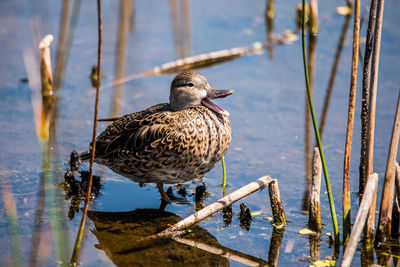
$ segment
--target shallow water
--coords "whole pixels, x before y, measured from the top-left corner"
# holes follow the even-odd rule
[[[51,266],[68,262],[71,257],[81,214],[77,213],[72,221],[68,219],[69,202],[61,185],[71,150],[85,151],[91,139],[94,95],[88,75],[97,58],[97,21],[95,4],[84,0],[80,7],[77,23],[65,66],[63,83],[57,94],[58,104],[57,122],[50,136],[50,145],[38,137],[35,122],[40,112],[40,82],[38,78],[38,63],[29,59],[37,59],[37,39],[51,32],[56,38],[51,48],[54,68],[60,31],[61,1],[28,1],[0,1],[0,44],[1,49],[0,72],[0,168],[2,205],[0,211],[0,265],[8,265],[19,258],[23,265],[34,264]],[[225,227],[220,213],[197,224],[205,231],[205,236],[195,239],[243,253],[262,264],[272,260],[271,243],[280,248],[278,265],[299,265],[308,266],[311,260],[309,238],[297,232],[306,226],[309,217],[301,211],[305,184],[304,129],[305,90],[300,41],[290,44],[274,47],[274,57],[269,58],[267,53],[242,57],[232,61],[199,70],[214,88],[235,89],[235,94],[215,102],[230,112],[233,136],[231,146],[225,158],[227,166],[228,193],[249,183],[266,174],[278,179],[282,199],[288,223],[281,240],[270,222],[263,217],[272,217],[266,190],[253,194],[233,205],[234,214],[231,225]],[[134,1],[134,16],[130,22],[131,30],[127,35],[123,76],[144,71],[176,59],[181,55],[189,56],[228,48],[246,46],[267,40],[264,13],[266,1],[190,1],[189,8],[190,31],[182,50],[175,48],[170,8],[168,1]],[[378,89],[374,163],[375,171],[383,178],[400,80],[400,63],[399,56],[400,32],[396,21],[400,6],[388,0],[385,7]],[[324,148],[338,215],[340,223],[343,162],[350,74],[352,29],[348,28],[347,34],[336,78],[323,138]],[[103,186],[101,194],[89,208],[96,212],[126,212],[141,209],[157,209],[160,203],[157,188],[153,185],[141,186],[100,166],[95,166],[95,174],[101,176]],[[174,75],[162,75],[138,79],[124,85],[117,100],[113,88],[102,89],[100,99],[100,118],[142,110],[148,106],[168,100],[170,82]],[[315,67],[314,98],[316,114],[320,117],[330,71],[344,18],[335,11],[336,6],[344,5],[344,1],[323,1],[319,7],[320,32],[318,36]],[[103,84],[111,82],[116,76],[119,17],[119,1],[103,1]],[[99,229],[94,220],[88,219],[80,254],[80,261],[83,266],[127,264],[138,257],[157,257],[157,249],[129,256],[121,263],[92,230]],[[153,261],[159,265],[180,264],[196,264],[205,263],[238,266],[245,263],[192,249],[185,252],[200,255],[198,262],[188,262],[177,252]],[[360,113],[361,79],[358,84],[351,168],[351,192],[357,192],[360,143]],[[295,28],[294,15],[298,1],[275,2],[274,30],[276,35]],[[220,164],[204,177],[209,195],[204,201],[205,206],[222,197],[222,170]],[[187,187],[189,204],[169,204],[165,210],[182,218],[195,212],[194,191],[196,184],[189,183]],[[248,232],[239,225],[239,205],[242,201],[253,211],[262,211],[262,215],[256,215]],[[322,206],[323,234],[333,231],[326,194],[322,193]],[[321,238],[319,259],[334,255],[325,234]],[[353,222],[357,208],[358,196],[352,193]],[[11,219],[14,206],[17,214],[17,234]],[[359,249],[353,261],[353,265],[361,265]],[[363,3],[361,10],[364,17],[368,18],[367,3]],[[99,123],[99,132],[106,127],[107,123]],[[20,78],[29,78],[29,83],[20,82]],[[363,24],[362,33],[364,37],[367,25]],[[81,169],[88,170],[89,165],[82,165]],[[127,239],[126,249],[131,249],[130,245]],[[77,2],[71,1],[69,9]]]

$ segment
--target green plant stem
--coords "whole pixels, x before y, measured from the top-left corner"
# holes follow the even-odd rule
[[[222,184],[225,188],[226,184],[226,171],[224,157],[222,157],[222,164],[223,178],[223,182]]]
[[[302,0],[302,48],[304,69],[306,84],[309,103],[313,124],[315,134],[317,141],[318,146],[320,153],[322,163],[328,195],[331,213],[332,220],[334,229],[335,243],[336,246],[340,245],[340,240],[337,219],[331,188],[323,151],[320,137],[312,101],[312,97],[310,88],[310,84],[307,65],[305,46],[305,0]]]

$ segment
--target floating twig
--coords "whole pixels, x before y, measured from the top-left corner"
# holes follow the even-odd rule
[[[350,233],[351,223],[350,212],[351,208],[350,195],[350,168],[351,150],[353,130],[354,120],[356,93],[358,63],[359,36],[360,34],[360,0],[355,0],[354,13],[353,40],[352,60],[351,75],[350,87],[349,94],[348,115],[346,135],[346,140],[344,161],[343,176],[343,194],[342,198],[343,212],[343,240],[345,246],[346,244]]]
[[[399,141],[400,133],[400,91],[399,91],[396,114],[395,116],[390,144],[386,166],[386,170],[384,182],[382,192],[378,227],[376,235],[375,242],[378,243],[386,242],[390,235],[391,231],[392,210],[394,189],[396,168],[396,159]]]
[[[365,221],[368,214],[369,208],[373,198],[374,193],[378,183],[378,176],[375,172],[374,174],[370,175],[367,182],[364,193],[356,218],[353,229],[350,236],[347,246],[342,259],[341,266],[343,267],[350,266],[355,251],[360,238],[361,233],[365,224]]]
[[[310,229],[316,232],[320,233],[322,228],[321,218],[320,201],[320,192],[321,182],[322,166],[319,151],[317,147],[314,149],[312,169],[312,176],[310,196],[309,213],[309,225]]]

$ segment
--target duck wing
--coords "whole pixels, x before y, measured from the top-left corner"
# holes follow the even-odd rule
[[[105,158],[116,153],[142,152],[148,146],[165,135],[169,124],[172,119],[168,110],[168,104],[159,104],[143,111],[126,115],[114,120],[114,122],[105,129],[98,137],[96,143],[96,158]]]

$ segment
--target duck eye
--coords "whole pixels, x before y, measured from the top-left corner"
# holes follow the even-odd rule
[[[194,87],[194,85],[195,84],[191,83],[186,84],[190,87]]]

